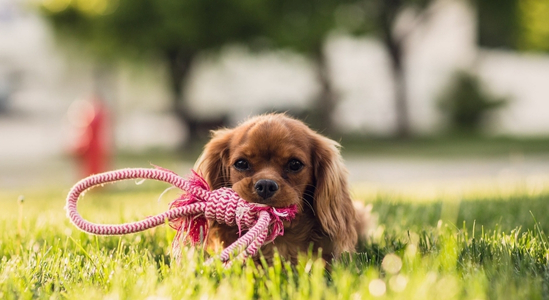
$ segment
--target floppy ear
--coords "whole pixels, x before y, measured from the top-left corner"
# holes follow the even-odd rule
[[[357,241],[357,234],[355,226],[356,220],[355,212],[349,192],[348,188],[347,175],[348,175],[339,151],[339,144],[332,140],[319,135],[315,134],[313,142],[313,154],[315,185],[315,193],[314,204],[316,215],[323,229],[334,243],[333,253],[337,257],[344,251],[354,252]]]
[[[223,129],[212,132],[212,139],[206,144],[203,152],[195,164],[194,168],[196,172],[203,176],[210,186],[211,190],[223,187],[229,187],[230,185],[229,168],[228,163],[231,137],[233,136],[233,130],[227,129]]]

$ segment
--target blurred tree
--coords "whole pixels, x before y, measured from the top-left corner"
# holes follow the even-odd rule
[[[328,59],[324,47],[327,36],[336,29],[356,30],[364,17],[360,12],[362,8],[355,4],[357,0],[319,0],[315,1],[305,0],[271,0],[269,10],[271,19],[266,23],[269,29],[266,33],[267,39],[276,47],[288,48],[304,54],[311,58],[316,66],[317,78],[320,87],[320,91],[314,105],[314,109],[307,116],[308,123],[327,134],[333,133],[337,130],[334,125],[333,114],[336,108],[338,96],[334,90],[331,78],[331,72]]]
[[[364,10],[366,13],[366,20],[370,22],[366,26],[368,31],[376,33],[380,38],[384,45],[389,55],[391,62],[391,67],[395,89],[395,109],[397,118],[396,131],[396,135],[401,138],[409,137],[411,133],[408,104],[407,87],[404,66],[404,43],[406,39],[416,26],[428,17],[429,13],[428,7],[435,0],[364,0]],[[401,25],[397,31],[396,26],[402,13],[407,10],[414,13],[415,19],[405,27]]]
[[[323,47],[326,36],[332,29],[341,30],[356,35],[375,33],[380,37],[389,55],[395,88],[395,107],[397,118],[397,128],[396,133],[398,137],[408,137],[410,133],[409,117],[404,69],[404,43],[409,34],[414,30],[416,25],[428,16],[427,6],[435,0],[355,0],[339,1],[277,0],[272,2],[272,11],[279,13],[277,18],[273,20],[274,30],[273,40],[279,45],[286,46],[288,45],[308,54],[312,57],[317,66],[319,81],[322,89],[317,104],[317,119],[324,122],[323,126],[328,132],[333,129],[333,121],[331,117],[337,102],[337,95],[332,86],[329,76],[329,67]],[[413,10],[416,17],[412,25],[397,32],[395,26],[401,13],[406,10]]]
[[[518,41],[519,45],[518,48],[522,50],[532,50],[549,52],[549,0],[521,0],[518,5],[519,11],[519,16],[520,30],[521,34]]]
[[[525,51],[542,51],[549,52],[549,1],[545,0],[471,0],[477,8],[479,45],[484,47],[497,48],[504,48]]]
[[[266,6],[267,2],[250,0],[187,0],[183,1],[173,0],[155,1],[151,0],[43,0],[42,11],[51,22],[59,35],[66,37],[74,38],[100,57],[114,59],[133,57],[140,58],[154,56],[161,57],[166,63],[169,70],[171,91],[173,95],[172,109],[189,131],[191,142],[198,137],[200,121],[190,113],[186,104],[184,89],[193,60],[200,51],[217,49],[229,43],[249,43],[266,31],[265,22],[268,11]]]
[[[478,42],[480,46],[495,48],[515,48],[519,34],[519,21],[517,13],[518,5],[518,0],[471,0],[476,7],[478,24]]]
[[[184,89],[191,65],[197,54],[204,50],[218,49],[229,43],[244,43],[256,50],[262,50],[283,47],[295,50],[311,57],[316,65],[321,90],[310,120],[314,126],[327,132],[333,131],[332,115],[336,104],[336,98],[329,75],[330,71],[323,48],[324,42],[329,32],[336,27],[337,8],[342,4],[356,2],[356,0],[274,0],[270,1],[248,0],[187,0],[183,1],[171,0],[156,1],[150,0],[43,0],[43,10],[58,32],[65,36],[76,37],[95,52],[105,56],[118,58],[129,53],[160,55],[166,61],[170,71],[171,86],[173,94],[173,109],[190,131],[192,139],[197,135],[197,120],[187,113]],[[346,20],[343,25],[348,25],[350,20]]]
[[[507,99],[493,96],[488,93],[482,88],[481,81],[475,76],[469,73],[461,71],[456,74],[452,85],[441,96],[439,100],[439,106],[442,112],[448,116],[451,127],[454,131],[461,133],[478,133],[485,120],[487,113],[502,106],[507,103]]]

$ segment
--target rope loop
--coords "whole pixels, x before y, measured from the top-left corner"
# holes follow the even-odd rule
[[[140,232],[160,225],[168,221],[171,227],[178,231],[172,245],[172,250],[177,254],[180,244],[180,239],[186,237],[190,243],[195,245],[200,242],[207,233],[207,220],[238,227],[240,232],[248,231],[224,250],[220,256],[221,260],[226,263],[236,251],[241,251],[239,258],[255,255],[260,247],[266,242],[270,242],[284,233],[283,221],[291,221],[295,216],[297,209],[295,205],[285,208],[276,208],[248,202],[240,197],[235,191],[229,188],[222,188],[212,191],[204,179],[195,172],[187,179],[182,178],[172,171],[158,167],[153,168],[133,168],[123,169],[92,175],[77,182],[72,188],[67,196],[65,209],[69,218],[74,225],[85,232],[98,235],[120,235]],[[77,212],[77,203],[81,195],[86,191],[96,186],[128,179],[151,179],[168,183],[178,188],[183,192],[180,198],[172,202],[168,211],[152,216],[140,221],[120,224],[98,224],[87,221]]]

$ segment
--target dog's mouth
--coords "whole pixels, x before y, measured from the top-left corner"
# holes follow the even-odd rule
[[[288,207],[292,205],[298,205],[300,198],[295,191],[285,186],[281,186],[279,190],[272,196],[268,198],[264,198],[259,195],[254,188],[252,180],[248,179],[244,179],[232,185],[233,190],[238,193],[239,196],[248,202],[257,204],[259,206],[268,206],[278,208],[283,208]]]

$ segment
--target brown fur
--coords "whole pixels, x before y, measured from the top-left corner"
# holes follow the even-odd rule
[[[356,216],[347,186],[347,174],[339,152],[339,144],[318,134],[299,121],[280,114],[269,114],[253,118],[233,129],[223,129],[215,132],[195,166],[196,170],[203,175],[212,188],[231,187],[243,198],[250,202],[260,202],[276,207],[284,207],[295,203],[299,209],[297,216],[292,222],[285,224],[285,235],[276,238],[274,242],[263,246],[261,250],[268,262],[272,259],[275,246],[282,257],[295,263],[299,252],[305,252],[311,247],[316,254],[321,248],[323,258],[328,261],[346,251],[353,252],[357,242]],[[208,249],[217,251],[235,241],[238,237],[237,228],[215,223],[211,227],[206,241]],[[266,200],[259,197],[253,186],[260,179],[267,179],[275,181],[280,189],[270,198]],[[290,159],[296,159],[302,162],[304,166],[299,172],[289,172],[287,166]],[[246,171],[237,170],[233,165],[238,159],[246,159],[251,167]]]

